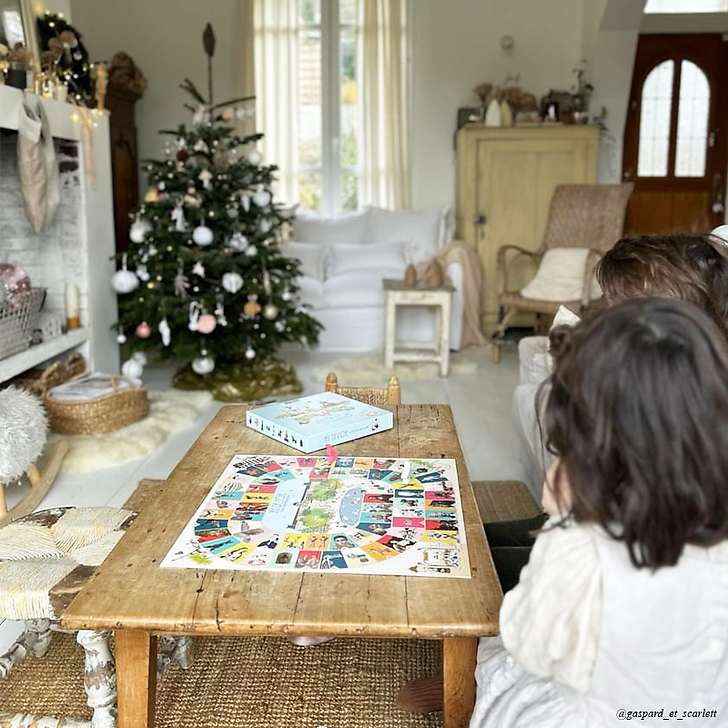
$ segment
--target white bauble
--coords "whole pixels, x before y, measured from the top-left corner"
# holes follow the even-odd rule
[[[243,278],[238,272],[228,272],[223,275],[221,280],[223,288],[230,293],[235,294],[243,287]]]
[[[263,158],[261,153],[256,149],[252,149],[248,156],[249,161],[252,165],[257,166],[262,162]]]
[[[266,304],[263,309],[263,315],[266,319],[271,320],[275,319],[278,314],[278,309],[275,305],[271,304]]]
[[[213,371],[215,367],[215,362],[213,358],[205,355],[194,359],[191,365],[194,372],[200,375],[204,375]]]
[[[249,243],[247,238],[243,234],[238,232],[232,235],[228,242],[228,246],[234,250],[238,252],[242,252],[248,247]]]
[[[286,325],[285,321],[281,320],[277,320],[274,325],[277,331],[282,333],[285,329]]]
[[[200,246],[209,246],[213,241],[213,233],[211,229],[204,225],[200,225],[193,230],[192,238],[195,243]]]
[[[281,295],[281,298],[285,301],[290,301],[292,297],[292,295],[290,291],[286,289]]]
[[[152,229],[151,224],[145,220],[136,220],[131,226],[129,234],[130,240],[134,243],[139,244],[143,243],[146,236]]]
[[[256,354],[255,350],[250,347],[248,347],[245,352],[245,355],[246,359],[251,360],[255,358]]]
[[[136,289],[139,285],[139,280],[135,273],[126,269],[123,269],[118,271],[113,275],[111,280],[113,288],[119,293],[123,294],[128,293]]]
[[[264,189],[260,189],[253,196],[253,200],[258,207],[264,207],[270,204],[272,198],[271,193]]]
[[[227,215],[232,219],[236,219],[239,215],[239,211],[237,207],[227,207],[226,210]]]
[[[150,280],[150,275],[145,265],[143,264],[136,267],[136,275],[142,282],[146,282]]]
[[[119,331],[116,338],[117,343],[122,344],[126,343],[127,339],[127,338],[123,331]]]
[[[267,234],[270,230],[272,226],[272,225],[271,221],[266,218],[264,218],[260,223],[260,230],[263,234]]]
[[[255,246],[251,245],[245,251],[246,255],[250,257],[254,257],[257,253],[257,249]]]
[[[121,371],[123,375],[132,379],[140,379],[143,372],[143,364],[134,358],[130,358],[122,364]]]

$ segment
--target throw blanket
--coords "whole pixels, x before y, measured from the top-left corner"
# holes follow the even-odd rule
[[[459,263],[463,271],[463,322],[461,347],[465,348],[469,346],[482,346],[488,344],[488,340],[481,331],[481,307],[483,288],[483,280],[481,262],[473,247],[459,240],[454,240],[442,248],[432,259],[439,262],[446,273],[449,263]],[[421,278],[431,261],[417,265],[418,278]]]

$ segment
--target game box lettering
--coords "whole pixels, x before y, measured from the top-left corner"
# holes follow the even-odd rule
[[[327,392],[306,397],[268,405],[247,411],[246,426],[305,453],[322,449],[328,444],[334,445],[391,429],[394,425],[392,412],[333,393]]]

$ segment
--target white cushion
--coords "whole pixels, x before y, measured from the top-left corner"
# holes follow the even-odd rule
[[[327,307],[383,307],[385,302],[385,296],[382,284],[382,279],[391,276],[391,271],[386,269],[364,270],[346,273],[329,278],[323,285],[325,303]]]
[[[324,294],[322,281],[308,276],[303,276],[298,279],[300,301],[303,304],[307,304],[315,309],[324,307]]]
[[[412,250],[413,262],[418,263],[428,260],[434,256],[441,246],[444,228],[445,212],[444,208],[422,211],[399,210],[394,211],[373,207],[370,210],[369,226],[367,232],[367,242],[374,243],[383,243],[405,241],[412,244]]]
[[[589,250],[579,248],[553,248],[545,252],[536,275],[520,292],[523,297],[540,300],[557,302],[562,301],[575,301],[581,299],[582,295],[584,270]],[[602,294],[594,277],[590,294],[591,298],[597,298]]]
[[[360,210],[355,212],[340,215],[333,217],[325,217],[309,213],[299,213],[294,220],[293,239],[298,241],[328,244],[343,242],[361,244],[365,242],[368,216],[368,210]]]
[[[325,263],[327,251],[327,246],[321,243],[305,242],[286,242],[281,245],[281,253],[286,257],[290,257],[298,259],[301,263],[301,275],[323,280],[325,275]]]
[[[374,269],[387,270],[387,277],[401,277],[410,261],[409,251],[410,243],[399,241],[393,242],[364,245],[341,243],[330,245],[329,252],[327,276],[328,278],[350,272]]]

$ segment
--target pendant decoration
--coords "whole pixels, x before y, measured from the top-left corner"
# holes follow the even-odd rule
[[[160,322],[158,326],[158,330],[162,340],[163,346],[168,347],[171,342],[171,330],[166,315]]]

